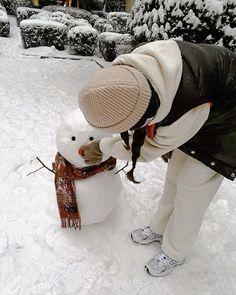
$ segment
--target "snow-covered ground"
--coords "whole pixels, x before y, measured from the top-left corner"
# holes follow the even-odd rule
[[[144,264],[160,250],[159,244],[141,246],[132,242],[130,238],[130,231],[138,226],[148,224],[149,220],[156,210],[163,188],[166,166],[160,159],[148,164],[140,164],[136,170],[136,178],[143,182],[137,186],[129,182],[121,175],[124,188],[117,207],[104,223],[85,227],[80,231],[61,229],[57,209],[54,189],[53,176],[48,170],[42,170],[29,176],[26,175],[40,166],[34,157],[38,156],[46,165],[50,166],[56,152],[55,141],[56,128],[64,114],[76,108],[78,92],[85,79],[99,67],[98,63],[108,65],[101,58],[83,58],[76,60],[48,58],[40,59],[38,55],[68,57],[67,52],[59,53],[55,49],[45,48],[24,50],[21,44],[19,30],[16,26],[15,18],[11,17],[11,38],[0,38],[0,153],[1,157],[0,164],[0,291],[2,295],[148,295],[236,295],[236,183],[225,180],[208,210],[198,238],[185,264],[175,269],[169,276],[162,278],[151,277],[144,271]]]

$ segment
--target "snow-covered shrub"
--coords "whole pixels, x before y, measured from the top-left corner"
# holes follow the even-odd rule
[[[223,40],[227,30],[222,23],[226,17],[227,9],[231,11],[234,15],[235,13],[236,0],[152,0],[136,0],[127,23],[129,31],[134,37],[138,43],[148,41],[161,39],[178,38],[192,42],[218,44],[221,39],[225,46],[230,47]],[[233,31],[228,31],[228,35]],[[230,4],[232,8],[228,8]],[[224,4],[226,8],[224,10]]]
[[[68,14],[66,14],[63,12],[58,11],[56,12],[52,12],[50,15],[51,20],[59,22],[64,24],[68,26],[70,23],[74,18]]]
[[[100,33],[105,32],[112,32],[114,30],[112,25],[111,24],[107,19],[103,18],[99,18],[95,21],[94,26],[94,28],[100,32]]]
[[[71,7],[65,7],[61,6],[51,5],[52,6],[47,6],[43,7],[43,10],[52,11],[50,12],[55,12],[59,11],[69,15],[75,18],[83,18],[88,20],[89,21],[92,14],[88,11],[82,9]]]
[[[104,11],[94,10],[91,11],[92,15],[90,18],[90,20],[89,20],[92,26],[94,26],[95,23],[97,19],[107,19],[107,17],[108,13]]]
[[[76,26],[91,26],[91,24],[85,19],[76,19],[73,17],[69,15],[62,12],[55,12],[43,11],[41,10],[42,12],[36,15],[31,16],[30,19],[41,19],[55,21],[63,24],[67,26],[68,30]]]
[[[113,32],[104,32],[99,35],[99,50],[106,61],[113,61],[118,55],[123,54],[130,53],[133,49],[133,39],[131,35],[129,34],[121,34]]]
[[[89,11],[94,10],[102,10],[104,6],[105,2],[105,0],[80,0],[79,3],[79,7],[81,8]]]
[[[102,18],[107,18],[108,12],[104,11],[96,10],[92,10],[90,11],[93,15],[97,15]]]
[[[45,19],[49,19],[51,14],[52,14],[51,12],[47,11],[39,10],[41,11],[37,14],[32,14],[34,15],[30,16],[30,19],[43,19],[41,20]]]
[[[226,25],[231,25],[232,28],[235,28],[236,26],[236,1],[234,0],[229,0],[225,2],[224,3],[224,10],[222,16],[222,23]]]
[[[67,27],[63,24],[54,21],[46,20],[42,20],[30,19],[21,21],[20,26],[22,40],[24,48],[34,47],[41,46],[55,46],[59,50],[64,50],[64,44],[66,43],[66,39]]]
[[[56,11],[58,12],[54,12],[50,15],[50,19],[51,19],[58,22],[63,24],[67,26],[68,26],[69,29],[79,26],[91,26],[88,20],[83,18],[81,18],[77,19],[72,16],[71,16],[68,14],[62,13],[64,12]]]
[[[51,5],[64,5],[65,1],[63,0],[38,0],[38,5],[41,7]]]
[[[98,15],[94,14],[90,17],[90,22],[93,27],[95,23],[100,17]]]
[[[126,1],[124,0],[107,0],[106,3],[106,11],[109,12],[125,11],[125,9]]]
[[[234,26],[233,28],[229,25],[224,25],[222,29],[224,33],[224,34],[223,38],[219,40],[219,45],[222,45],[228,48],[235,52],[236,52],[236,29]],[[222,44],[221,43],[222,41]]]
[[[93,55],[98,43],[98,31],[95,29],[91,27],[85,26],[78,26],[76,27],[75,27],[70,30],[69,31],[67,35],[67,41],[72,53],[89,56],[89,55]]]
[[[13,1],[9,0],[0,0],[0,4],[6,9],[7,13],[12,14],[14,14],[12,5]]]
[[[123,12],[109,12],[107,18],[108,20],[112,26],[114,30],[114,32],[119,33],[127,33],[127,20],[129,16],[129,13]]]
[[[10,25],[6,10],[0,3],[0,36],[3,37],[8,37],[10,32]]]
[[[50,14],[49,19],[54,20],[52,21],[57,21],[57,22],[65,24],[68,28],[68,29],[72,28],[76,26],[91,26],[88,20],[82,18],[78,19],[76,19],[68,14],[63,13],[58,11],[59,12],[54,12]]]
[[[16,11],[17,21],[18,27],[19,25],[19,23],[23,20],[28,19],[33,15],[37,14],[41,12],[41,9],[25,7],[18,7]]]
[[[89,20],[83,19],[73,19],[70,24],[69,27],[70,28],[76,27],[77,26],[81,26],[92,27],[92,25],[87,21]]]
[[[222,15],[220,28],[222,32],[223,32],[221,41],[223,45],[227,47],[236,52],[236,0],[228,0],[226,5],[225,3],[224,8],[224,10]]]
[[[12,14],[16,14],[16,11],[18,7],[33,7],[32,1],[30,0],[0,0],[0,3],[6,8],[7,12],[7,13]]]

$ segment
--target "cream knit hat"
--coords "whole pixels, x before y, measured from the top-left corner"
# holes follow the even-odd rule
[[[139,120],[145,112],[151,97],[151,90],[147,80],[143,74],[135,68],[128,66],[115,65],[101,70],[97,72],[89,79],[80,92],[79,101],[79,105],[87,121],[95,127],[104,129],[105,130],[119,133],[126,131],[133,127]]]

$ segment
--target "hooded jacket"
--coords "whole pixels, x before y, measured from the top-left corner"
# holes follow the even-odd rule
[[[130,54],[119,56],[113,64],[123,64],[133,66],[142,72],[150,82],[157,93],[160,100],[160,106],[155,117],[150,124],[156,123],[157,128],[155,138],[147,138],[141,150],[140,161],[150,161],[177,147],[187,154],[229,179],[234,180],[236,173],[236,55],[227,49],[218,46],[202,44],[194,44],[189,42],[168,40],[169,41],[157,41],[149,43],[136,49]],[[111,154],[115,157],[126,160],[130,160],[131,154],[123,148],[122,141],[119,136],[112,139],[103,139],[100,144],[100,148],[104,153]]]

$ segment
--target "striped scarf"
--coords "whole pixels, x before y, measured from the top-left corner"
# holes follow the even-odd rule
[[[104,171],[114,169],[116,165],[116,159],[111,157],[107,160],[103,162],[98,165],[90,166],[82,168],[78,168],[69,163],[60,153],[56,153],[55,161],[52,165],[55,172],[55,187],[57,198],[57,202],[61,223],[61,228],[70,228],[72,227],[81,229],[81,218],[78,206],[76,199],[76,195],[74,181],[77,180],[81,180],[97,174]]]

